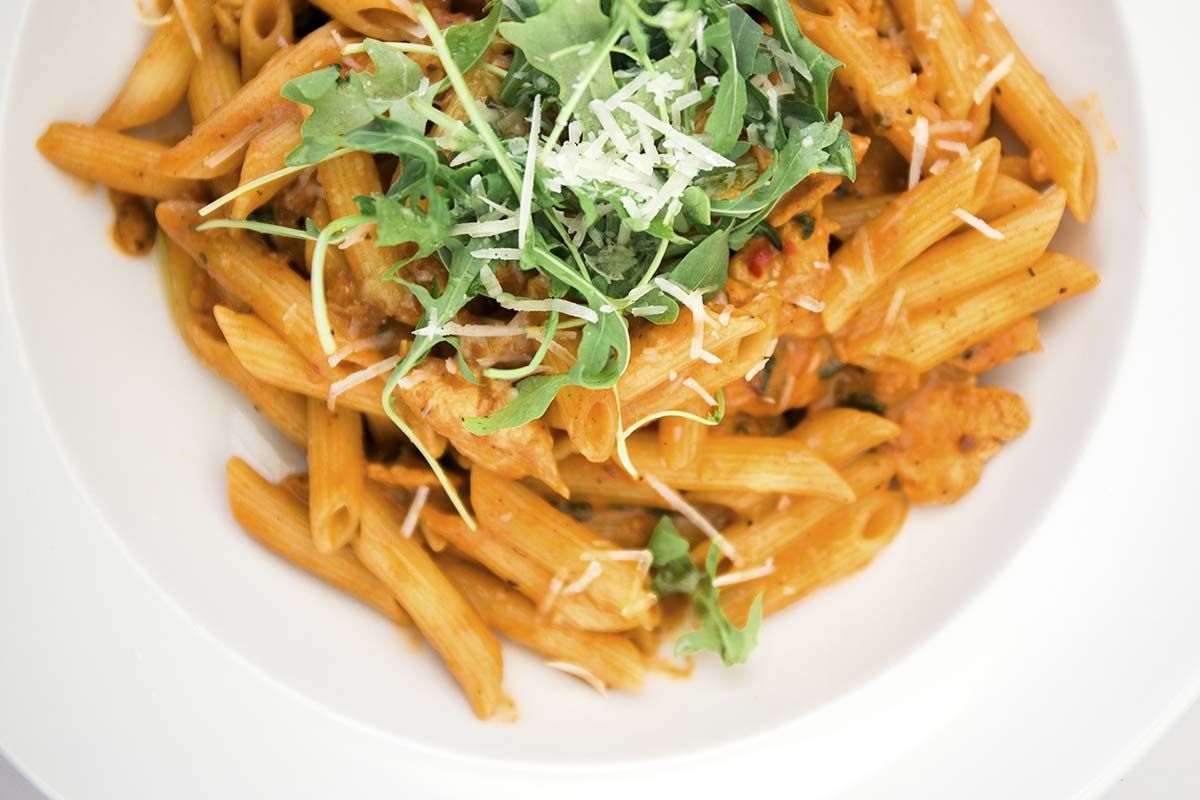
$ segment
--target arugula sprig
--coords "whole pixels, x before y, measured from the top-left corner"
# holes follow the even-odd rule
[[[682,636],[676,641],[675,655],[688,654],[706,650],[718,653],[726,666],[745,662],[756,646],[762,615],[762,594],[758,595],[752,603],[746,623],[742,628],[736,627],[725,614],[719,602],[719,591],[713,583],[721,556],[715,544],[710,548],[703,571],[691,560],[689,542],[679,535],[671,519],[664,515],[654,529],[649,544],[653,559],[652,588],[659,597],[678,595],[690,596],[699,621],[697,629]]]

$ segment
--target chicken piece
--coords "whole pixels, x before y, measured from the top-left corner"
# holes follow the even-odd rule
[[[1031,316],[1022,319],[988,339],[976,344],[948,363],[973,374],[980,374],[1003,364],[1026,352],[1041,352],[1041,348],[1037,319]]]
[[[932,386],[918,394],[902,408],[898,420],[903,430],[890,447],[896,459],[897,475],[906,494],[913,503],[946,504],[958,500],[979,481],[984,464],[999,451],[1001,445],[1023,433],[1029,427],[1030,419],[1024,400],[1005,389],[959,384]]]
[[[447,438],[462,455],[496,473],[514,479],[530,476],[538,479],[565,498],[569,493],[559,474],[553,451],[553,438],[544,422],[537,420],[482,437],[470,433],[462,426],[465,418],[488,415],[504,406],[509,400],[510,388],[506,382],[490,381],[481,386],[473,385],[459,374],[449,372],[444,361],[430,359],[410,373],[399,389],[400,398],[436,431]]]

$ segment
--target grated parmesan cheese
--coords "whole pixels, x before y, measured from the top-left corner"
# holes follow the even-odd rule
[[[934,141],[935,146],[944,151],[955,153],[961,157],[966,158],[970,153],[969,148],[963,142],[952,140],[938,139]]]
[[[920,180],[929,142],[930,129],[928,120],[922,116],[918,116],[912,129],[913,139],[913,145],[908,180],[908,188],[912,189]]]
[[[537,147],[541,126],[540,94],[535,94],[533,100],[530,121],[530,129],[529,140],[521,186],[518,213],[518,224],[517,235],[519,248],[524,248],[527,235],[528,228],[531,223],[532,211],[532,198],[536,169]]]
[[[890,331],[894,325],[901,310],[906,292],[906,287],[897,287],[891,299],[884,318],[883,327],[884,331]]]
[[[713,579],[713,587],[720,588],[750,581],[772,574],[776,570],[773,558],[769,558],[766,562],[760,566],[740,571],[732,571]]]
[[[365,368],[352,373],[346,377],[333,382],[330,386],[327,402],[328,408],[332,411],[335,407],[336,398],[340,395],[353,388],[393,369],[402,360],[398,354],[375,363]]]
[[[692,313],[693,319],[693,334],[690,346],[689,356],[693,359],[698,359],[711,364],[722,363],[720,358],[702,348],[705,323],[713,323],[703,305],[702,290],[688,292],[678,285],[662,277],[656,277],[653,282],[667,294],[675,299]]]
[[[769,362],[771,358],[763,358],[758,362],[745,374],[744,379],[745,381],[749,382],[763,370]]]
[[[349,342],[329,356],[328,360],[329,366],[334,367],[349,356],[361,351],[386,346],[393,343],[395,339],[395,333],[391,331],[385,331],[373,336]]]
[[[601,574],[602,570],[601,564],[597,560],[592,560],[579,578],[564,587],[561,594],[567,596],[578,594],[582,592]]]
[[[714,407],[718,405],[718,401],[692,377],[688,377],[683,381],[682,385],[695,393],[710,406]]]
[[[647,484],[657,493],[673,508],[690,521],[710,539],[726,557],[736,564],[740,562],[740,558],[732,546],[711,523],[695,507],[688,503],[676,492],[651,473],[644,473],[643,477]]]
[[[420,514],[428,499],[430,492],[430,486],[420,486],[415,490],[413,500],[407,511],[400,530],[401,534],[406,538],[410,538],[415,530]]]
[[[606,695],[606,687],[604,683],[592,673],[586,669],[574,663],[562,661],[546,661],[545,665],[573,676],[582,680],[602,695]]]
[[[542,599],[538,606],[538,613],[544,616],[550,612],[564,588],[564,582],[560,577],[554,576],[551,580],[546,594]]]
[[[1015,53],[1009,53],[988,72],[974,92],[973,99],[976,104],[982,103],[996,86],[1008,75],[1015,62]]]
[[[981,219],[961,208],[956,208],[952,213],[959,219],[985,236],[990,239],[999,241],[1005,238],[1004,234]]]

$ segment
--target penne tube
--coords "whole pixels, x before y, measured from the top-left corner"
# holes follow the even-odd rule
[[[438,563],[445,573],[471,601],[489,626],[510,639],[550,659],[577,665],[608,687],[629,690],[640,688],[644,682],[645,664],[636,647],[624,636],[580,630],[553,624],[540,614],[532,602],[483,569],[452,558],[441,558]]]
[[[624,405],[669,381],[671,372],[682,373],[696,361],[690,352],[694,328],[694,321],[687,309],[681,309],[679,319],[671,325],[647,325],[631,335],[631,352],[629,366],[618,382],[618,393]],[[763,317],[763,303],[745,307],[731,317],[728,325],[705,325],[702,348],[711,353],[763,329],[766,323]]]
[[[1061,221],[1065,209],[1066,191],[1059,189],[993,222],[992,227],[1001,238],[997,240],[973,229],[948,237],[925,251],[876,292],[847,326],[852,334],[846,344],[849,353],[855,349],[854,336],[860,331],[871,331],[888,324],[886,317],[897,307],[908,313],[950,303],[952,299],[987,285],[1029,265],[1044,254]]]
[[[699,452],[708,434],[708,426],[682,417],[665,417],[658,422],[658,437],[660,454],[665,463],[672,469],[684,469],[698,458]],[[681,409],[701,417],[707,414],[708,406],[697,399]]]
[[[374,608],[398,624],[410,624],[409,616],[400,606],[387,587],[348,550],[327,554],[320,553],[313,544],[309,529],[307,509],[289,490],[271,484],[260,476],[241,459],[233,458],[227,462],[226,471],[229,500],[234,517],[247,532],[263,545],[297,566]]]
[[[845,509],[847,505],[822,498],[809,497],[790,502],[776,503],[768,511],[755,513],[751,518],[738,522],[721,532],[731,547],[737,552],[744,565],[761,564],[804,536],[810,530]],[[842,471],[842,476],[859,497],[887,487],[895,473],[895,465],[890,457],[877,454],[867,454],[856,459]],[[708,553],[708,543],[702,542],[692,549],[692,558],[701,564]]]
[[[412,6],[408,3],[389,0],[313,0],[313,4],[346,27],[370,37],[388,41],[418,41],[424,38],[424,32],[411,12],[403,10]]]
[[[80,124],[56,122],[50,125],[36,143],[40,153],[59,168],[86,180],[93,181],[124,192],[160,200],[200,197],[202,192],[199,182],[167,175],[156,167],[167,147],[158,143],[140,140],[117,132]]]
[[[828,17],[806,11],[793,5],[793,9],[804,34],[822,49],[845,65],[834,73],[834,79],[852,93],[862,115],[880,135],[888,139],[906,159],[911,160],[914,152],[914,129],[919,118],[929,122],[941,121],[945,114],[935,103],[922,95],[908,60],[890,41],[877,35],[875,29],[859,18],[848,6],[839,4]]]
[[[96,127],[117,131],[148,124],[166,116],[180,103],[187,91],[190,77],[196,58],[180,16],[176,10],[167,22],[159,27],[143,53],[134,66],[125,84],[113,102],[96,122]]]
[[[565,595],[561,593],[566,581],[517,549],[505,535],[482,525],[477,531],[471,531],[458,515],[442,512],[428,506],[422,512],[420,522],[423,533],[431,533],[446,540],[460,553],[485,567],[508,583],[537,606],[541,614],[554,623],[597,632],[621,632],[636,628],[639,623],[616,612],[602,609],[587,595],[580,593]],[[581,562],[573,568],[581,574],[587,565]],[[576,572],[567,572],[565,577],[575,579]]]
[[[205,326],[193,322],[188,333],[188,340],[200,361],[213,372],[236,387],[289,440],[301,447],[308,447],[308,426],[305,400],[301,395],[284,390],[258,379],[245,368],[227,344],[209,331]]]
[[[231,99],[242,86],[237,57],[229,50],[215,42],[206,48],[203,55],[197,62],[190,76],[187,92],[188,108],[194,124],[199,124],[208,118],[220,107]]]
[[[242,9],[239,31],[241,73],[243,81],[250,81],[272,57],[281,50],[291,46],[295,38],[292,0],[245,0]]]
[[[547,414],[547,423],[565,430],[575,449],[588,460],[597,463],[603,463],[611,457],[618,433],[619,409],[614,392],[605,390],[591,390],[576,386],[570,386],[559,390]]]
[[[492,716],[506,703],[502,688],[503,667],[499,644],[473,606],[447,578],[417,541],[400,535],[405,515],[375,487],[366,491],[360,534],[353,546],[357,557],[389,590],[411,617],[415,625],[443,659],[451,673],[463,689],[477,717],[484,720]]]
[[[553,507],[535,493],[523,485],[477,467],[471,471],[471,503],[484,527],[499,527],[513,547],[527,555],[553,574],[563,573],[564,579],[576,577],[586,566],[589,554],[602,554],[611,548],[596,543],[594,535],[583,525]],[[610,561],[597,556],[602,571],[583,591],[602,608],[619,613],[648,627],[655,598],[646,588],[647,571],[631,561]]]
[[[170,175],[205,179],[224,174],[240,165],[240,154],[250,139],[267,125],[272,113],[288,103],[280,93],[283,85],[291,79],[341,60],[341,48],[345,43],[344,38],[334,35],[340,30],[334,22],[317,29],[270,61],[227,102],[194,128],[191,134],[163,154],[157,168]]]
[[[833,232],[833,236],[842,241],[847,241],[869,220],[877,216],[901,195],[897,194],[888,194],[874,195],[863,197],[841,197],[833,196],[826,199],[823,205],[824,218],[834,223],[838,226]]]
[[[775,556],[773,572],[766,576],[730,587],[721,593],[721,605],[734,623],[743,625],[755,597],[763,595],[762,607],[764,615],[779,611],[815,590],[855,573],[867,565],[895,537],[906,517],[908,504],[902,492],[882,490],[868,494],[851,506],[842,510]]]
[[[439,489],[441,485],[439,479],[424,461],[411,460],[384,463],[372,461],[367,462],[365,473],[368,479],[384,485],[407,489],[415,489],[421,487]],[[466,482],[459,473],[449,473],[447,476],[456,488],[463,489]],[[397,430],[389,419],[388,423],[392,430]]]
[[[374,228],[369,226],[361,240],[349,246],[344,251],[363,299],[380,310],[409,324],[417,324],[421,314],[421,308],[410,292],[399,284],[385,278],[402,256],[398,247],[377,247]],[[331,218],[335,219],[360,214],[355,198],[376,195],[383,191],[379,174],[372,155],[362,152],[354,152],[322,162],[317,167],[317,179],[324,190]]]
[[[825,218],[834,221],[838,226],[833,235],[843,241],[850,239],[864,223],[878,215],[900,196],[899,194],[886,194],[866,197],[828,198],[824,205]],[[991,221],[1035,200],[1041,195],[1038,191],[1025,183],[1001,172],[996,175],[992,188],[977,215],[985,221]]]
[[[356,412],[346,409],[330,410],[323,400],[309,398],[307,404],[308,435],[307,456],[309,471],[309,512],[314,544],[321,553],[331,553],[349,543],[358,532],[363,503],[365,479],[365,462],[361,416]]]
[[[998,172],[991,191],[977,214],[981,219],[990,222],[1036,201],[1041,196],[1040,192],[1028,184]]]
[[[841,467],[856,457],[896,437],[900,432],[900,428],[895,422],[876,414],[849,408],[830,407],[810,412],[808,416],[784,436],[800,441],[833,466]]]
[[[962,221],[953,213],[959,209],[974,215],[983,204],[994,183],[999,157],[999,141],[990,138],[974,148],[968,157],[957,160],[940,174],[928,177],[903,194],[880,214],[864,224],[852,238],[832,256],[823,317],[826,330],[831,333],[840,329],[880,285],[912,259],[959,226]]]
[[[328,375],[327,357],[317,338],[308,282],[294,272],[285,257],[267,248],[261,240],[226,230],[195,231],[200,219],[196,203],[160,203],[155,214],[164,232],[195,258],[218,284],[251,307],[260,318],[310,362],[309,370]]]
[[[897,326],[870,335],[850,354],[854,362],[882,370],[924,372],[964,351],[973,344],[989,338],[1022,318],[1093,288],[1099,281],[1098,276],[1083,262],[1068,256],[1050,253],[1044,256],[1025,270],[1020,270],[956,300],[910,317],[909,325],[902,330]]]
[[[989,123],[990,95],[977,104],[973,95],[986,76],[987,69],[979,63],[979,52],[954,0],[892,0],[892,5],[903,24],[908,40],[924,70],[932,74],[937,91],[936,102],[952,119],[972,121],[975,142]]]
[[[560,461],[560,472],[570,492],[571,499],[576,502],[585,502],[598,505],[634,506],[651,508],[672,509],[671,505],[645,483],[635,480],[614,461],[594,463],[579,455],[572,455]]]
[[[737,490],[818,496],[845,502],[853,500],[853,491],[831,466],[802,444],[794,440],[776,437],[738,436],[721,435],[707,437],[696,460],[684,468],[672,468],[662,460],[655,436],[649,433],[635,433],[626,441],[630,459],[639,472],[652,474],[671,488],[690,490]]]
[[[300,130],[302,115],[296,106],[286,106],[274,117],[273,124],[252,138],[249,143],[241,167],[240,184],[249,183],[284,167],[286,156],[302,143]],[[286,175],[237,196],[230,205],[230,218],[235,219],[246,219],[255,210],[266,204],[293,179],[294,175]]]
[[[241,314],[218,305],[214,310],[214,315],[230,348],[249,373],[267,384],[308,397],[327,401],[334,381],[347,379],[353,372],[343,367],[317,369],[261,320],[250,314]],[[381,400],[384,383],[380,376],[354,385],[336,396],[335,406],[386,419]],[[437,458],[445,453],[446,440],[433,431],[422,418],[412,413],[404,403],[396,403],[395,408],[433,456]]]
[[[1082,222],[1089,220],[1095,201],[1097,186],[1097,170],[1094,146],[1085,128],[1054,92],[1020,49],[987,0],[975,0],[968,18],[968,26],[980,48],[990,56],[992,64],[1012,63],[992,91],[996,109],[1030,151],[1041,151],[1051,178],[1068,192],[1068,205],[1073,215]]]

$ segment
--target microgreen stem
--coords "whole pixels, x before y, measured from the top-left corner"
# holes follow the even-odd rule
[[[482,112],[462,73],[457,66],[443,36],[434,19],[426,7],[420,4],[415,6],[418,21],[425,29],[453,88],[480,138],[492,153],[502,173],[516,192],[520,194],[521,180],[506,150]]]
[[[325,294],[324,265],[328,248],[336,236],[362,224],[374,222],[374,216],[360,214],[340,218],[329,223],[318,235],[312,258],[310,285],[314,320],[318,339],[325,353],[330,356],[337,351],[336,343],[333,337]]]
[[[304,230],[296,229],[274,224],[248,220],[217,219],[205,222],[197,226],[196,230],[200,232],[212,229],[241,229],[248,230],[263,234],[312,241],[316,241],[318,237]]]

